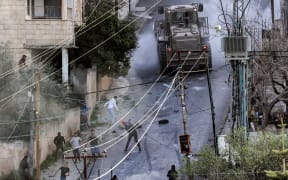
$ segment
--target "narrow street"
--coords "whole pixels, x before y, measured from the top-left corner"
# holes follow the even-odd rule
[[[87,172],[90,179],[94,179],[100,176],[102,180],[110,180],[112,174],[116,174],[120,180],[138,180],[142,179],[153,180],[163,180],[167,179],[166,175],[172,164],[175,164],[178,169],[181,165],[181,156],[179,146],[179,136],[183,134],[183,119],[181,111],[181,103],[179,92],[175,91],[168,99],[156,118],[153,118],[155,113],[145,120],[141,127],[137,129],[139,140],[148,127],[152,119],[154,122],[143,138],[140,143],[143,151],[139,152],[137,146],[132,152],[131,148],[135,145],[134,139],[131,140],[127,153],[124,152],[127,136],[117,143],[113,139],[123,135],[124,129],[118,124],[102,136],[103,142],[112,141],[112,143],[99,148],[107,151],[107,158],[101,158],[96,160],[95,165],[93,160],[90,161]],[[149,13],[154,19],[148,19],[141,29],[138,35],[138,48],[134,51],[128,76],[115,80],[111,88],[118,87],[123,87],[138,84],[143,84],[109,92],[105,97],[110,98],[117,94],[118,98],[119,113],[117,111],[117,120],[121,118],[135,122],[143,117],[155,103],[162,103],[157,100],[167,88],[171,82],[172,77],[162,77],[157,83],[153,83],[159,75],[160,69],[158,58],[156,41],[153,29],[154,20],[158,15],[154,11]],[[207,78],[205,73],[196,73],[188,76],[185,82],[186,90],[185,88],[186,97],[188,129],[191,139],[192,153],[197,154],[204,145],[213,145],[213,134]],[[219,134],[224,125],[224,120],[227,113],[230,102],[230,87],[227,83],[229,70],[225,63],[224,57],[220,47],[220,37],[215,32],[213,28],[210,28],[210,42],[212,46],[213,69],[210,74],[211,78],[213,95],[216,117],[216,132]],[[77,164],[77,169],[69,159],[69,166],[71,170],[70,176],[66,179],[74,179],[79,177],[79,172],[83,172],[83,162]],[[101,123],[107,123],[108,111],[101,106],[99,117]],[[204,13],[209,16],[209,25],[213,27],[217,22],[213,15],[208,13],[209,11],[204,5]],[[138,6],[150,7],[156,0],[140,1]],[[46,176],[50,176],[62,164],[59,161],[57,165],[46,171]],[[109,127],[108,124],[95,128],[98,134],[104,131]],[[160,125],[159,121],[167,118],[168,123]],[[168,0],[164,4],[173,4],[174,0]],[[85,133],[81,131],[81,135],[88,136],[89,130]],[[144,96],[143,100],[138,105],[137,102]],[[57,179],[58,175],[49,178]],[[187,1],[181,1],[181,3],[190,3]],[[109,169],[113,169],[111,174]],[[127,116],[123,116],[130,112]]]
[[[183,127],[180,98],[176,91],[164,105],[158,116],[146,135],[140,143],[143,151],[139,152],[137,146],[132,153],[117,167],[112,171],[121,179],[129,180],[144,179],[154,180],[167,179],[166,174],[172,164],[179,168],[181,161],[181,156],[179,148],[179,135],[183,135]],[[197,73],[189,76],[185,82],[186,88],[186,99],[188,119],[188,127],[191,137],[192,153],[197,154],[202,147],[207,144],[212,145],[213,141],[212,125],[210,111],[210,104],[206,74]],[[128,80],[130,85],[148,82],[152,82],[159,76],[159,68],[156,41],[153,30],[153,19],[148,21],[138,35],[138,47],[134,52],[131,64],[132,66],[126,79]],[[228,80],[228,72],[223,55],[220,51],[220,38],[215,37],[215,33],[211,28],[210,33],[214,36],[211,40],[213,55],[213,70],[211,73],[212,86],[216,117],[216,125],[217,135],[221,131],[230,101],[230,86],[226,83]],[[170,82],[171,78],[161,79],[137,107],[131,113],[126,119],[130,119],[134,122],[141,118],[157,100],[167,87]],[[127,139],[126,137],[124,140],[109,149],[107,158],[101,160],[97,160],[96,164],[90,178],[96,177],[100,169],[101,174],[119,162],[123,158],[125,154],[124,150]],[[151,85],[137,86],[129,88],[122,97],[129,97],[130,101],[137,102]],[[141,136],[147,127],[149,122],[153,117],[146,121],[138,131],[138,136]],[[125,114],[131,106],[120,106],[121,111]],[[124,131],[117,128],[116,133],[111,133],[114,138]],[[168,124],[159,124],[158,121],[164,119],[170,120]],[[138,6],[145,6],[149,7],[149,3],[141,1]],[[101,179],[110,179],[110,173]],[[135,144],[132,138],[129,149]],[[152,12],[153,18],[155,18],[155,12]],[[215,22],[210,21],[211,25]]]
[[[1,132],[0,141],[3,152],[0,158],[0,179],[75,180],[130,180],[253,179],[288,178],[285,166],[288,162],[281,156],[287,152],[285,140],[287,134],[288,110],[288,65],[287,61],[288,17],[288,0],[266,0],[254,1],[246,0],[126,0],[122,1],[76,0],[10,0],[0,2],[0,15],[3,20],[0,24],[0,58],[1,62],[0,75],[2,87],[0,93]],[[279,159],[284,160],[279,165]]]

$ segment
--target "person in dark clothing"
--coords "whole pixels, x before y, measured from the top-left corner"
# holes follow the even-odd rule
[[[29,169],[28,160],[27,162],[28,156],[26,155],[20,162],[19,168],[19,172],[20,180],[29,180],[30,178]]]
[[[176,170],[175,165],[172,165],[170,170],[168,171],[167,176],[169,179],[170,180],[176,180],[178,176],[178,172]]]
[[[133,123],[129,122],[122,121],[123,124],[125,128],[129,135],[128,136],[128,140],[125,147],[125,152],[127,152],[128,147],[130,143],[131,138],[133,137],[135,141],[136,142],[140,152],[141,150],[140,143],[138,141],[138,134],[136,129],[137,127],[132,125],[132,124]]]
[[[117,176],[115,175],[110,179],[113,180],[119,180]]]
[[[55,175],[49,177],[54,177],[60,170],[60,180],[66,180],[66,177],[70,175],[69,174],[70,170],[68,166],[68,162],[67,161],[63,163],[65,164],[57,170],[54,174]]]
[[[96,146],[98,146],[100,142],[99,137],[98,139],[95,133],[95,129],[91,129],[91,134],[88,139],[90,142],[91,152],[92,156],[100,155],[100,151],[99,147]]]
[[[62,152],[64,152],[64,149],[65,139],[61,134],[59,131],[57,135],[54,139],[54,143],[56,146],[56,157],[58,155],[58,151],[61,149]]]

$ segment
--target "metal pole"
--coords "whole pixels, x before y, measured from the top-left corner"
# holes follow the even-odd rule
[[[75,48],[76,45],[75,40],[76,42],[75,33],[75,0],[73,0],[72,3],[73,3],[72,8],[73,8],[72,11],[72,22],[73,36],[73,44]]]
[[[188,134],[187,121],[187,113],[185,97],[185,91],[183,79],[184,74],[182,69],[180,69],[180,73],[178,73],[180,89],[181,103],[182,111],[183,121],[184,135],[190,135]],[[190,157],[189,159],[191,148],[190,138],[189,138],[188,146],[189,152],[186,152],[185,157],[186,155],[186,165],[187,169],[190,169]],[[178,61],[180,64],[185,63],[185,62],[181,60],[181,53],[179,50],[178,55]],[[188,175],[188,179],[193,179],[189,173]]]
[[[36,69],[36,77],[35,75],[36,81],[36,94],[35,98],[36,102],[36,109],[35,113],[36,117],[35,125],[36,131],[35,135],[36,141],[36,180],[40,180],[40,166],[41,156],[40,139],[40,120],[39,122],[40,116],[40,74],[38,69]]]
[[[210,77],[208,61],[208,58],[205,51],[204,53],[204,57],[206,60],[206,72],[208,85],[209,93],[210,102],[211,116],[213,132],[213,140],[215,152],[216,156],[218,153],[218,145],[216,135],[215,117],[215,113],[214,108],[215,110],[213,99],[211,84]]]
[[[30,173],[31,177],[33,177],[34,161],[33,163],[34,155],[33,157],[34,149],[34,124],[32,121],[30,129],[30,136],[29,153],[29,175]],[[35,118],[34,113],[35,115],[34,97],[33,91],[34,91],[32,86],[30,93],[29,91],[29,96],[31,96],[31,101],[30,99],[32,107],[31,112],[31,119],[33,122]],[[34,71],[32,71],[33,75],[31,76],[34,76]],[[34,77],[33,78],[34,80]]]
[[[129,0],[129,14],[131,11],[131,0]]]
[[[271,12],[272,24],[272,28],[274,28],[274,0],[271,0]]]
[[[86,160],[86,156],[84,153],[83,158],[83,172],[84,180],[87,180],[88,179],[87,174],[87,169]]]

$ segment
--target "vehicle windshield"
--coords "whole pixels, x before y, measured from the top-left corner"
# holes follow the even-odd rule
[[[172,24],[176,24],[183,23],[187,26],[187,25],[197,23],[197,15],[196,13],[198,12],[172,12],[171,16],[172,18],[171,17],[172,21]]]

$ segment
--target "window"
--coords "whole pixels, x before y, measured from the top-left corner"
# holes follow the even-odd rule
[[[27,15],[30,16],[30,0],[27,0]]]
[[[183,22],[183,13],[181,12],[173,12],[172,15],[172,21],[175,22]]]
[[[61,18],[61,7],[62,3],[61,0],[29,0],[27,1],[32,1],[32,17],[33,19],[42,18],[54,18],[58,19]],[[29,13],[31,12],[29,11],[28,11]]]

